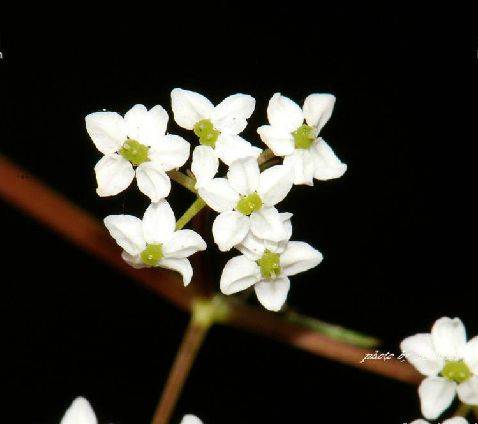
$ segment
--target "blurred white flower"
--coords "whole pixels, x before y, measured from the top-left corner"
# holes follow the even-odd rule
[[[275,155],[284,157],[284,164],[288,164],[294,169],[294,184],[300,184],[313,185],[313,178],[320,180],[326,180],[341,177],[348,167],[340,161],[330,147],[322,138],[318,137],[320,131],[330,118],[335,102],[335,96],[328,94],[312,94],[307,97],[302,109],[293,101],[279,93],[275,93],[269,102],[267,113],[270,125],[260,126],[257,131],[263,142],[272,150]]]
[[[231,95],[215,106],[206,98],[200,94],[192,91],[176,88],[171,91],[172,108],[175,120],[179,126],[188,130],[193,130],[198,137],[201,144],[212,148],[217,156],[227,165],[237,159],[252,156],[257,158],[262,151],[237,135],[244,130],[247,124],[247,119],[252,115],[255,105],[255,99],[249,95],[239,94]]]
[[[68,408],[61,421],[60,424],[97,424],[97,420],[93,410],[90,404],[85,398],[81,397],[77,397],[73,402],[71,406]]]
[[[283,165],[274,166],[261,173],[256,158],[250,157],[236,160],[231,164],[227,173],[227,178],[218,178],[208,179],[206,184],[198,184],[198,192],[201,198],[213,209],[219,213],[214,222],[212,230],[215,241],[221,251],[226,251],[242,242],[250,231],[257,238],[270,240],[276,242],[290,237],[288,229],[284,224],[283,219],[274,206],[285,198],[291,189],[293,183],[291,169]],[[203,173],[208,172],[204,168]]]
[[[166,197],[170,193],[171,183],[166,171],[182,166],[188,159],[190,151],[190,146],[188,142],[177,135],[167,134],[168,114],[161,106],[157,105],[148,111],[145,106],[139,104],[134,106],[125,114],[124,118],[116,112],[97,112],[87,115],[85,119],[87,132],[100,152],[104,155],[95,166],[95,170],[98,187],[97,192],[100,197],[116,195],[128,187],[136,175],[139,190],[149,197],[154,202]]]
[[[221,291],[227,295],[239,292],[253,286],[259,302],[267,309],[273,311],[279,311],[285,303],[290,287],[290,281],[288,277],[315,267],[322,261],[323,257],[321,253],[305,242],[290,241],[284,246],[278,243],[274,246],[270,244],[261,248],[257,246],[252,249],[244,249],[243,254],[230,259],[226,264],[222,273],[220,284]]]
[[[189,414],[184,416],[180,424],[203,424],[203,422],[196,416]]]
[[[169,269],[179,272],[182,276],[185,287],[190,283],[193,273],[192,267],[187,257],[195,253],[206,249],[206,244],[200,235],[189,229],[175,231],[176,221],[173,210],[165,199],[156,203],[152,203],[145,212],[142,220],[136,217],[127,215],[111,215],[105,218],[104,222],[111,235],[123,250],[122,257],[127,263],[136,268],[151,267],[160,267]]]
[[[461,417],[454,417],[443,421],[442,424],[468,424],[468,422],[465,418]],[[427,421],[422,419],[418,419],[409,424],[431,424]]]
[[[427,376],[420,385],[418,390],[421,403],[422,414],[425,418],[433,420],[439,417],[450,405],[457,394],[460,400],[467,404],[478,405],[478,336],[467,342],[466,330],[462,322],[459,318],[452,319],[445,317],[436,321],[432,328],[431,333],[421,333],[404,339],[400,346],[408,361],[422,374]]]

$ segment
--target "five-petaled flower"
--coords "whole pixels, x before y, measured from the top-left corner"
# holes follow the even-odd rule
[[[257,246],[253,249],[242,249],[243,254],[232,258],[227,262],[223,270],[220,282],[220,290],[227,295],[243,291],[254,285],[256,295],[261,304],[267,309],[273,311],[279,311],[285,303],[290,287],[290,281],[288,277],[310,269],[318,265],[323,259],[322,254],[305,242],[289,241],[285,246],[281,243],[264,245],[259,250]]]
[[[420,385],[418,390],[421,403],[422,415],[428,419],[436,419],[448,408],[457,394],[460,400],[467,404],[478,405],[478,335],[467,342],[466,330],[460,318],[451,319],[447,317],[443,317],[435,322],[430,333],[421,333],[404,339],[400,346],[408,361],[422,374],[426,376]]]
[[[251,156],[256,157],[261,153],[261,149],[253,146],[238,135],[244,130],[247,124],[247,120],[253,113],[255,106],[255,99],[248,95],[238,93],[228,97],[215,106],[206,98],[200,94],[192,91],[176,88],[171,91],[172,108],[175,120],[180,127],[193,131],[198,136],[200,144],[211,147],[219,158],[228,165],[237,159]]]
[[[348,167],[340,161],[330,147],[322,138],[318,137],[320,131],[331,116],[335,101],[335,96],[328,94],[312,94],[307,97],[302,109],[293,101],[279,93],[275,93],[268,103],[267,114],[270,125],[260,126],[257,131],[262,140],[273,152],[277,156],[284,156],[284,164],[289,164],[294,170],[294,184],[300,184],[313,185],[313,178],[320,180],[326,180],[341,177]]]
[[[95,170],[98,187],[97,192],[99,196],[113,196],[124,190],[129,186],[136,175],[139,190],[145,194],[154,202],[166,197],[169,193],[171,188],[170,178],[165,172],[183,165],[189,157],[190,149],[189,143],[178,135],[167,134],[168,115],[164,108],[158,105],[148,111],[144,105],[135,105],[125,114],[124,118],[116,112],[96,112],[86,116],[86,129],[98,150],[105,155],[95,166]]]
[[[291,169],[283,165],[277,165],[267,169],[261,173],[256,158],[250,157],[234,161],[230,166],[227,173],[227,178],[214,178],[207,181],[207,183],[198,185],[198,192],[200,196],[211,208],[219,213],[213,224],[212,230],[215,241],[221,251],[226,251],[242,242],[250,232],[260,239],[270,240],[276,242],[288,238],[288,231],[279,212],[274,206],[285,198],[293,185]]]
[[[150,205],[145,212],[142,220],[136,217],[127,215],[111,215],[105,218],[104,222],[111,235],[123,250],[122,257],[127,263],[136,268],[151,267],[161,267],[177,271],[181,274],[185,286],[190,283],[193,273],[192,267],[187,257],[195,253],[206,249],[206,244],[200,235],[189,229],[175,231],[176,221],[174,214],[168,202],[164,199]]]
[[[90,404],[85,398],[81,397],[77,397],[70,406],[65,413],[60,423],[61,424],[97,424],[97,419],[93,410]]]

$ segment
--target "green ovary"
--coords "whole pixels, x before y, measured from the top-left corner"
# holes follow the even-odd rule
[[[238,202],[236,206],[236,210],[244,215],[248,216],[254,212],[259,210],[263,207],[263,202],[258,194],[254,192],[254,193],[248,195],[241,198]]]
[[[120,155],[124,157],[126,160],[130,161],[133,165],[137,166],[145,162],[149,161],[149,155],[148,157],[149,149],[147,146],[142,144],[137,141],[132,139],[128,139],[123,145],[119,151]]]
[[[140,255],[141,259],[142,260],[144,264],[151,266],[156,266],[163,256],[162,248],[162,244],[148,244],[145,250],[142,251]]]
[[[257,262],[260,268],[261,273],[263,277],[267,279],[271,279],[275,278],[279,275],[281,271],[280,260],[280,255],[276,253],[270,252],[269,250],[265,250],[265,251],[261,258]]]
[[[447,379],[455,382],[459,384],[467,380],[472,377],[472,373],[466,364],[462,361],[446,361],[445,365],[440,374]]]
[[[312,144],[316,137],[314,128],[310,126],[304,124],[304,125],[300,126],[297,130],[292,133],[295,143],[295,147],[299,149],[308,149]]]
[[[197,122],[194,127],[194,132],[199,138],[200,143],[203,145],[214,147],[221,131],[216,130],[213,125],[211,121],[207,119],[204,119]]]

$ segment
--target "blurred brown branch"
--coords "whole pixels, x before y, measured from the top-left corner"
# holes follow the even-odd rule
[[[100,221],[42,183],[27,172],[0,155],[0,196],[13,205],[73,243],[101,259],[113,267],[131,277],[184,310],[190,311],[194,298],[209,296],[202,289],[207,284],[199,284],[198,279],[204,278],[204,272],[198,272],[188,288],[183,287],[180,279],[175,273],[156,269],[135,269],[129,266],[120,259],[120,251],[107,233]],[[275,314],[232,301],[230,305],[231,313],[226,324],[270,337],[317,355],[407,383],[417,384],[422,377],[408,363],[395,360],[371,360],[360,363],[369,350],[346,344],[297,324],[288,322]],[[200,262],[199,256],[194,262]]]

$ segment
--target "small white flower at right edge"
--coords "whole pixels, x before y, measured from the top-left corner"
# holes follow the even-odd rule
[[[60,424],[97,424],[97,419],[93,410],[90,404],[85,398],[81,397],[77,397],[73,402],[71,406],[68,408],[63,417]]]
[[[161,267],[179,272],[182,276],[185,287],[190,283],[193,273],[192,267],[187,257],[195,253],[206,249],[206,243],[198,233],[190,229],[175,230],[176,224],[175,214],[165,199],[150,205],[145,212],[142,220],[136,217],[128,215],[111,215],[105,218],[104,222],[111,235],[123,249],[122,258],[130,265],[136,268],[153,267]]]
[[[462,403],[473,405],[478,405],[478,335],[467,342],[466,330],[460,318],[453,318],[443,317],[435,322],[430,333],[420,333],[403,340],[400,347],[408,361],[422,374],[427,377],[421,382],[418,390],[422,413],[425,418],[433,420],[439,417],[452,403],[457,393]]]
[[[341,177],[345,172],[348,166],[341,162],[330,147],[322,138],[318,136],[322,128],[330,118],[335,102],[335,96],[328,94],[312,94],[307,97],[302,108],[290,99],[276,92],[269,102],[267,113],[270,125],[260,126],[257,131],[263,142],[272,150],[275,155],[284,157],[284,164],[290,164],[294,171],[294,184],[313,185],[313,179],[326,180]]]
[[[228,296],[254,286],[256,295],[260,303],[267,309],[273,311],[279,311],[286,301],[290,286],[290,281],[288,277],[310,269],[318,265],[323,259],[322,254],[305,242],[289,241],[286,245],[280,243],[264,245],[260,251],[257,247],[253,250],[241,247],[242,255],[231,258],[226,264],[221,275],[220,286],[222,292]]]
[[[443,421],[442,424],[468,424],[468,422],[465,418],[461,417],[454,417]],[[427,421],[422,419],[418,419],[414,421],[409,424],[431,424]]]
[[[180,424],[203,424],[203,422],[196,416],[189,414],[184,416]]]

